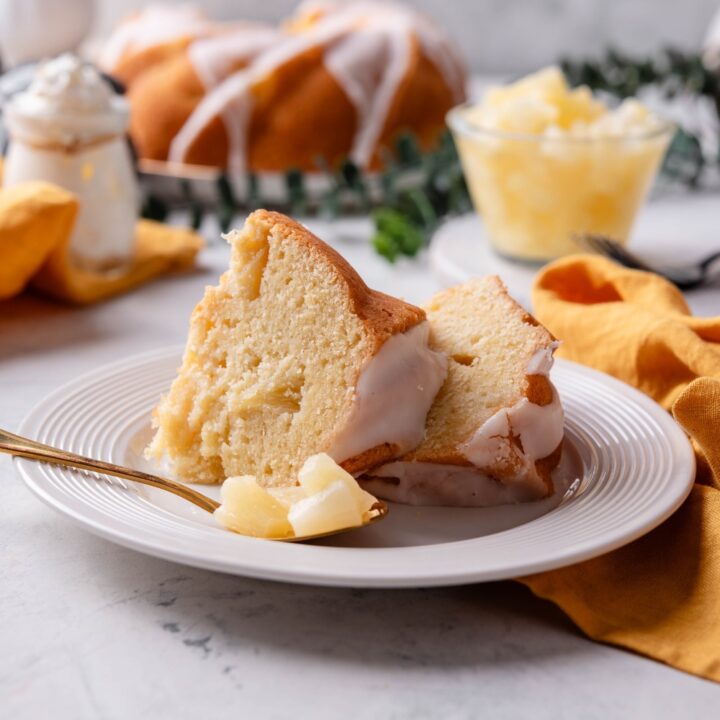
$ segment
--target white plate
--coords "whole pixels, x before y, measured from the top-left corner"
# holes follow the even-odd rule
[[[567,441],[562,466],[555,475],[563,491],[546,501],[491,509],[417,508],[393,505],[388,518],[378,524],[314,544],[290,544],[237,536],[216,527],[210,515],[167,493],[115,479],[19,459],[16,465],[29,488],[41,499],[91,532],[136,550],[183,563],[242,575],[320,585],[387,587],[447,585],[508,578],[567,565],[609,551],[644,534],[668,517],[688,495],[694,475],[694,457],[686,436],[665,411],[641,393],[612,378],[576,364],[558,361],[552,374],[566,409]],[[172,348],[131,358],[99,369],[61,388],[38,405],[24,421],[19,433],[49,444],[94,457],[148,469],[141,452],[149,437],[149,413],[176,373],[181,350]],[[210,494],[218,488],[203,488]]]

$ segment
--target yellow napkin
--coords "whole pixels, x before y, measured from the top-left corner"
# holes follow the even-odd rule
[[[62,300],[74,303],[92,303],[123,292],[161,274],[190,267],[203,244],[202,237],[191,231],[141,219],[137,225],[134,260],[128,268],[107,273],[92,272],[75,268],[69,261],[68,243],[78,210],[77,201],[73,195],[53,185],[37,182],[0,190],[0,300],[16,295],[29,285]]]
[[[538,274],[533,291],[534,313],[563,342],[557,355],[600,369],[641,389],[667,409],[690,435],[698,458],[698,475],[689,499],[670,519],[646,536],[612,553],[566,568],[520,579],[538,595],[554,602],[591,638],[624,647],[689,672],[720,682],[720,318],[693,318],[679,290],[656,275],[629,270],[597,256],[574,256],[551,263]]]

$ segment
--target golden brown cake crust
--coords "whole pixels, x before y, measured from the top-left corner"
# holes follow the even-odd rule
[[[354,474],[366,471],[377,467],[397,457],[398,455],[398,448],[394,444],[384,443],[348,459],[340,463],[341,467],[349,473]]]
[[[159,66],[151,68],[141,75],[128,91],[128,99],[132,107],[130,127],[130,134],[141,157],[157,160],[165,160],[168,155],[170,144],[204,95],[205,89],[190,60],[186,54],[180,54]],[[173,102],[158,102],[158,98],[162,98],[169,87],[175,88]]]
[[[309,172],[318,169],[317,160],[321,158],[331,167],[336,167],[349,155],[358,120],[356,108],[322,62],[323,48],[315,47],[287,61],[263,82],[253,87],[254,107],[248,129],[246,153],[249,167],[256,171],[283,171],[293,166]],[[133,124],[133,136],[143,157],[166,159],[171,142],[202,98],[191,81],[196,75],[187,56],[181,55],[154,67],[136,81],[143,89],[130,95],[133,112],[138,114],[138,121]],[[415,40],[407,73],[394,99],[370,164],[374,170],[382,166],[379,148],[392,148],[400,134],[411,132],[423,150],[431,150],[445,129],[444,115],[455,103],[452,93],[437,67],[419,50]],[[191,164],[226,167],[230,146],[226,128],[221,116],[217,115],[197,135],[187,150],[185,161]],[[147,121],[155,112],[161,123]],[[151,75],[154,80],[144,82]]]
[[[545,484],[546,488],[546,497],[554,492],[554,487],[551,475],[553,470],[556,468],[560,461],[562,453],[562,441],[552,453],[544,458],[540,459],[535,462],[535,466],[538,474]]]
[[[552,385],[547,376],[536,374],[526,376],[526,380],[525,397],[532,403],[541,406],[549,405],[553,399]]]
[[[215,167],[226,167],[230,147],[228,135],[221,115],[217,115],[200,132],[189,147],[184,159],[186,163],[194,165],[205,165]]]
[[[284,234],[305,247],[309,253],[321,255],[325,258],[346,286],[353,311],[363,322],[367,330],[374,338],[375,343],[373,353],[392,335],[403,332],[426,319],[425,310],[404,301],[369,288],[350,264],[336,251],[296,221],[278,212],[257,209],[252,216],[255,221],[263,222],[272,226],[281,225]]]
[[[250,168],[261,171],[282,171],[292,167],[308,171],[317,170],[320,156],[331,168],[337,168],[349,153],[358,121],[355,107],[323,63],[324,47],[314,47],[304,53],[298,54],[253,88],[254,109],[248,130],[246,151]]]
[[[139,51],[125,52],[111,72],[112,76],[128,88],[149,70],[153,69],[183,53],[189,45],[193,38],[187,36],[183,36],[170,41],[152,46]]]

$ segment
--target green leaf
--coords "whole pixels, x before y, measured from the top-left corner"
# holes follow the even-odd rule
[[[141,211],[141,217],[160,222],[164,221],[168,214],[168,208],[166,204],[163,200],[152,194],[148,194],[145,198]]]
[[[400,253],[400,250],[397,244],[391,236],[378,230],[372,238],[372,245],[377,252],[391,262],[395,262],[395,261]]]
[[[420,164],[422,160],[422,154],[416,140],[413,135],[409,133],[400,135],[396,143],[396,149],[399,163],[404,166],[411,166]]]
[[[380,182],[384,205],[393,206],[397,201],[397,185],[399,173],[399,169],[391,153],[386,151],[381,151],[381,155],[383,164],[383,170],[380,177]]]
[[[391,208],[380,208],[374,212],[373,216],[376,227],[376,232],[373,243],[377,251],[392,261],[400,254],[413,256],[425,245],[425,237],[422,231],[405,215],[398,211]]]
[[[413,188],[403,193],[400,199],[400,207],[404,209],[411,221],[427,231],[431,231],[435,226],[438,220],[438,216],[426,192],[418,188]]]
[[[216,182],[216,186],[219,194],[218,217],[218,222],[223,233],[228,232],[232,225],[237,208],[233,189],[229,178],[225,173],[221,173]]]
[[[679,127],[671,142],[665,157],[662,170],[666,175],[687,185],[693,187],[698,184],[705,166],[705,162],[701,146],[697,137]]]
[[[370,204],[367,189],[360,169],[352,160],[346,159],[341,168],[341,176],[345,185],[355,196],[360,206],[363,210],[367,210]]]
[[[248,189],[247,206],[249,210],[254,210],[263,206],[261,195],[258,176],[253,172],[249,172],[247,176],[247,185]]]
[[[307,214],[307,199],[305,190],[303,173],[299,170],[295,169],[291,169],[286,172],[285,178],[289,204],[291,213],[301,215]]]
[[[190,212],[190,225],[193,230],[197,230],[200,228],[204,214],[204,209],[199,201],[196,197],[192,188],[192,184],[186,179],[181,180],[181,188]]]

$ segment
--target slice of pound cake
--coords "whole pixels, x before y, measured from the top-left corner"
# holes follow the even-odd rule
[[[349,472],[357,473],[404,454],[423,441],[426,415],[446,376],[446,357],[428,347],[429,327],[423,310],[395,298],[370,290],[341,256],[299,224],[278,213],[259,210],[249,216],[243,229],[227,236],[232,248],[230,267],[216,287],[209,287],[192,315],[188,340],[181,368],[167,396],[162,399],[154,414],[155,434],[147,455],[168,459],[177,477],[189,482],[218,483],[231,476],[252,475],[265,487],[295,485],[299,471],[308,456],[324,451]]]
[[[447,378],[428,414],[425,441],[400,459],[380,466],[366,476],[362,486],[375,495],[398,502],[419,505],[488,506],[542,498],[552,492],[551,470],[559,463],[563,433],[563,413],[558,395],[548,376],[557,344],[551,334],[509,296],[499,277],[486,277],[437,294],[426,309],[431,326],[431,346],[447,354],[449,361]]]

